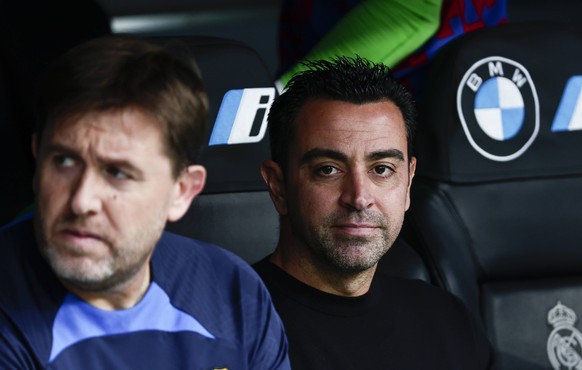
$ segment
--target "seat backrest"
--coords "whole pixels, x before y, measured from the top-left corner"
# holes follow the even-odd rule
[[[459,296],[483,323],[497,352],[500,369],[564,369],[582,368],[582,335],[575,314],[582,314],[582,65],[582,32],[558,24],[538,23],[510,24],[465,35],[444,48],[434,60],[420,111],[420,124],[416,144],[418,167],[412,190],[412,205],[407,214],[405,238],[421,253],[428,265],[434,282]]]
[[[186,215],[180,221],[168,224],[167,229],[171,231],[217,244],[236,253],[249,262],[257,261],[273,250],[277,240],[278,216],[271,202],[259,172],[259,166],[262,160],[270,157],[266,120],[268,110],[277,92],[268,69],[254,49],[238,41],[208,36],[150,36],[149,40],[161,44],[175,54],[185,58],[193,57],[199,68],[208,94],[210,103],[208,133],[198,162],[207,168],[207,182],[202,194],[197,197]]]
[[[184,219],[166,226],[168,230],[216,244],[234,252],[252,264],[274,251],[278,238],[279,217],[273,205],[259,171],[261,161],[270,158],[270,152],[266,121],[270,105],[276,95],[273,79],[256,51],[240,42],[227,39],[201,36],[172,36],[168,37],[148,37],[148,39],[163,45],[174,53],[186,57],[194,57],[203,78],[210,99],[209,128],[205,146],[200,157],[200,161],[208,170],[208,179],[204,192],[195,199]],[[380,270],[386,273],[404,277],[428,280],[428,271],[419,256],[401,239],[388,253],[380,265]]]

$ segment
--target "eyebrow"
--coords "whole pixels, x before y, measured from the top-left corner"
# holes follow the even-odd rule
[[[111,166],[126,170],[134,173],[137,175],[141,175],[144,173],[129,161],[123,159],[119,159],[102,157],[97,158],[98,163],[102,165]],[[76,151],[65,145],[59,144],[48,144],[45,149],[46,153],[62,153],[76,158],[80,158]]]
[[[321,158],[321,157],[333,159],[346,162],[348,160],[348,156],[345,154],[336,150],[320,148],[315,148],[306,152],[300,159],[300,163],[306,163],[316,158]],[[376,151],[366,155],[366,160],[371,161],[388,158],[394,158],[400,161],[404,161],[404,156],[403,152],[397,149],[390,149],[386,150]]]
[[[397,149],[387,149],[389,150],[385,150],[373,152],[368,155],[367,154],[367,159],[370,160],[377,160],[385,158],[392,158],[396,159],[400,161],[404,161],[404,155],[402,151]]]

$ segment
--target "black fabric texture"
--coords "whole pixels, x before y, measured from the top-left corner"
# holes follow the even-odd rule
[[[290,356],[292,368],[297,370],[318,369],[376,369],[380,370],[435,369],[452,370],[489,369],[492,358],[487,340],[465,306],[454,296],[424,282],[393,277],[378,272],[368,293],[358,297],[341,297],[322,292],[300,282],[269,261],[267,257],[253,266],[266,283],[276,308],[284,323],[289,341]]]

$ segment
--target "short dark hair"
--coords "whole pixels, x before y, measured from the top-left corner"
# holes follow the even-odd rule
[[[409,158],[412,153],[412,144],[417,114],[415,105],[411,94],[393,75],[389,67],[380,63],[374,63],[360,56],[350,57],[343,56],[327,60],[306,61],[304,64],[308,69],[293,76],[285,88],[282,94],[276,98],[272,105],[268,116],[269,132],[272,159],[286,169],[290,144],[295,137],[295,122],[300,110],[307,102],[317,99],[326,99],[342,101],[355,104],[362,104],[383,101],[392,101],[401,111],[405,125]]]
[[[96,38],[75,47],[58,58],[45,72],[38,88],[35,108],[36,120],[36,132],[39,140],[46,128],[58,121],[67,119],[93,111],[122,110],[128,108],[137,108],[151,115],[160,125],[165,138],[164,147],[173,165],[173,173],[176,177],[184,168],[195,162],[206,134],[208,110],[208,100],[202,80],[198,73],[194,60],[181,59],[173,56],[163,48],[140,38],[116,35]]]

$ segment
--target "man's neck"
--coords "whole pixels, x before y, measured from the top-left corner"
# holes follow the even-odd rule
[[[149,263],[129,280],[122,283],[113,288],[103,291],[96,292],[79,289],[63,283],[67,289],[89,304],[97,308],[104,310],[119,310],[131,308],[137,304],[143,297],[146,293],[149,287],[151,281]]]
[[[279,245],[269,260],[295,278],[314,288],[327,293],[342,296],[351,297],[360,296],[368,292],[376,269],[376,265],[367,270],[355,273],[344,271],[317,263],[312,256],[299,253],[297,248],[289,248]]]

